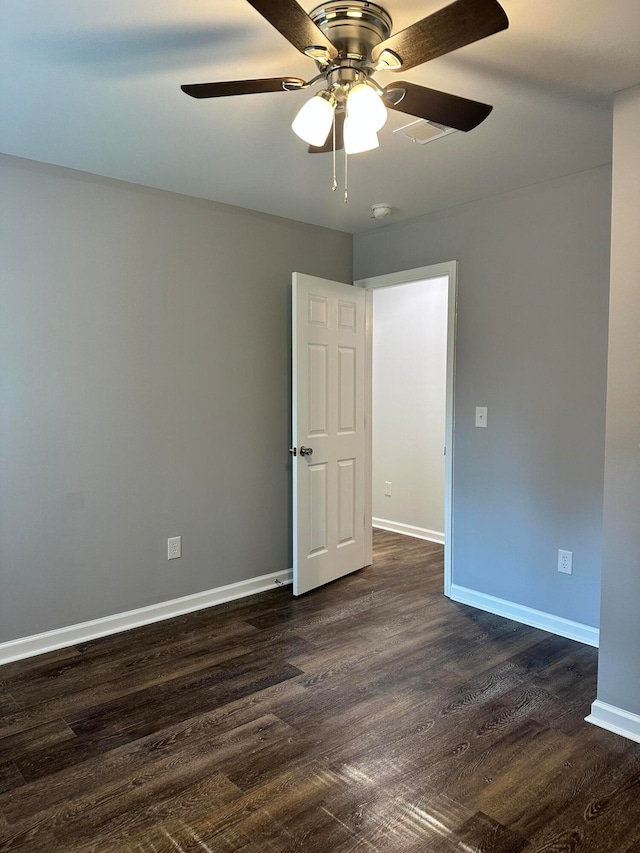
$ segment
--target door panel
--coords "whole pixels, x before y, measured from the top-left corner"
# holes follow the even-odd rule
[[[308,344],[308,388],[309,394],[308,437],[317,436],[326,436],[328,431],[328,349],[327,345]]]
[[[316,555],[327,552],[328,535],[327,526],[327,465],[323,463],[319,465],[309,465],[308,470],[309,496],[309,543],[308,556]]]
[[[338,461],[338,547],[353,543],[355,539],[356,528],[355,521],[355,492],[356,484],[355,480],[356,468],[356,459],[347,459]]]
[[[293,460],[294,510],[294,594],[298,595],[363,567],[367,551],[365,539],[365,473],[366,469],[365,412],[365,292],[350,286],[296,273],[293,277],[293,441],[297,453]],[[311,449],[311,455],[300,455],[301,447]]]

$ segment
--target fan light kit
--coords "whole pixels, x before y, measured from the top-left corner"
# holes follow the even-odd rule
[[[309,14],[294,0],[247,0],[250,4],[296,48],[315,61],[319,73],[308,81],[295,77],[288,77],[183,85],[181,90],[195,98],[211,98],[260,93],[305,90],[321,82],[325,87],[308,100],[297,113],[292,125],[294,132],[309,145],[309,153],[333,153],[334,176],[333,189],[337,187],[335,172],[335,151],[345,148],[345,202],[347,198],[347,155],[368,151],[379,147],[378,132],[384,127],[389,109],[465,132],[477,127],[491,112],[492,106],[421,86],[404,80],[381,87],[372,77],[377,72],[406,70],[508,28],[508,19],[498,0],[458,0],[392,36],[392,19],[383,7],[366,0],[333,0],[316,6]]]

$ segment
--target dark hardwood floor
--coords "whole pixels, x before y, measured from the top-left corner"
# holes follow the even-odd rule
[[[479,853],[640,853],[640,746],[583,722],[596,693],[596,650],[446,600],[442,594],[442,547],[377,531],[374,566],[296,601],[286,588],[0,668],[0,851],[88,851],[294,853]]]

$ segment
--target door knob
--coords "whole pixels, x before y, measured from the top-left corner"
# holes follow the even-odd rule
[[[300,456],[305,457],[309,456],[308,457],[312,456],[313,452],[313,449],[309,447],[301,446],[300,449]]]

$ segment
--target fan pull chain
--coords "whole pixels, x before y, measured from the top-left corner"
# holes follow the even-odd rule
[[[345,154],[344,158],[345,162],[345,171],[344,192],[344,204],[348,203],[348,155],[346,151],[346,146],[345,149]]]
[[[335,192],[338,186],[337,182],[336,167],[336,131],[335,110],[334,114],[332,126],[332,147],[333,169],[333,176],[332,191]]]

